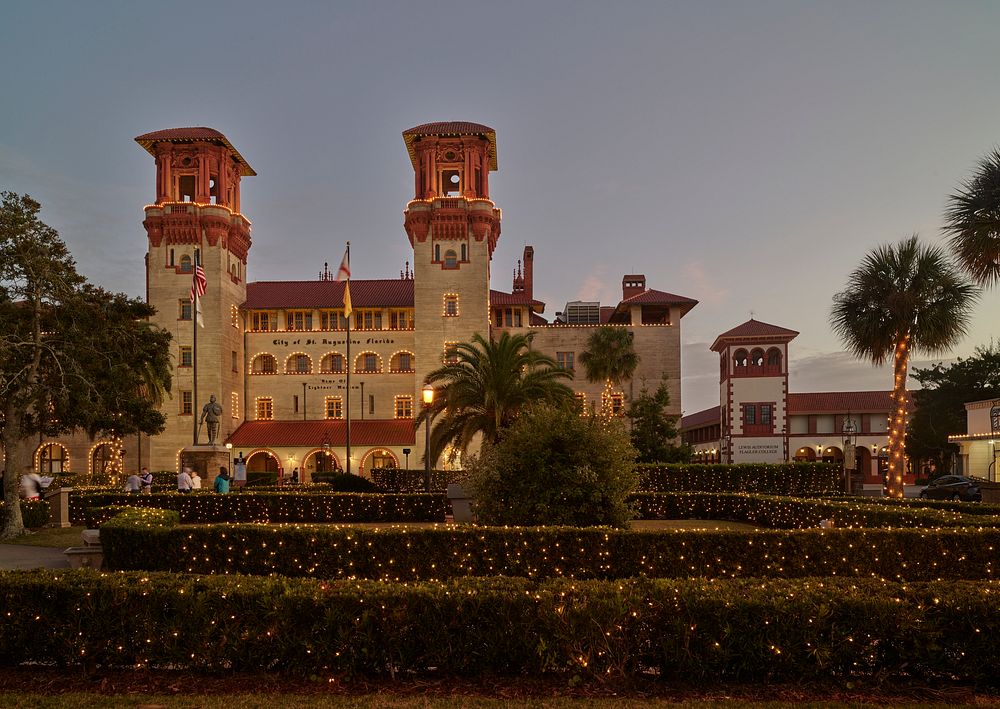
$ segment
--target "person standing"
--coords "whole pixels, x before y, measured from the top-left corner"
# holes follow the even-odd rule
[[[21,481],[21,495],[24,500],[36,500],[40,499],[42,488],[42,482],[40,476],[33,471],[22,475]]]
[[[140,480],[142,484],[142,492],[145,494],[150,494],[153,481],[153,476],[146,466],[141,468]]]
[[[192,490],[198,490],[202,488],[202,479],[196,470],[191,473]]]
[[[125,491],[129,494],[139,494],[142,486],[141,477],[134,472],[128,476],[125,486]]]
[[[214,486],[215,493],[226,494],[230,492],[230,477],[227,470],[224,466],[220,466],[219,473],[215,479]]]
[[[191,475],[191,468],[186,466],[185,466],[177,477],[177,489],[179,493],[190,493],[193,488],[193,483]]]
[[[294,484],[299,482],[298,478],[299,476],[299,471],[297,467],[295,467],[292,472],[291,474],[291,478],[290,482]]]
[[[242,452],[240,452],[238,457],[234,462],[234,477],[236,488],[243,488],[247,482],[247,464]]]

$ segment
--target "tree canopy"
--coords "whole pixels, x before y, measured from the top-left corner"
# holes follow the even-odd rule
[[[553,359],[530,349],[533,334],[522,335],[503,332],[497,340],[487,340],[477,333],[469,343],[460,343],[455,346],[455,360],[428,374],[427,382],[435,386],[436,394],[430,410],[423,410],[417,420],[418,425],[430,416],[435,422],[431,435],[431,460],[437,460],[448,444],[460,451],[465,451],[477,435],[481,434],[485,442],[498,443],[502,431],[509,426],[525,407],[534,403],[547,403],[559,406],[569,405],[574,400],[572,390],[561,381],[571,378],[570,372],[558,367]]]
[[[964,183],[958,192],[949,197],[945,218],[945,231],[951,234],[950,245],[962,265],[976,282],[984,286],[996,285],[1000,279],[1000,149],[995,149],[981,160],[974,175]]]
[[[3,415],[2,441],[5,453],[4,482],[5,518],[0,537],[21,533],[21,519],[17,496],[19,475],[31,468],[33,450],[39,435],[55,436],[76,430],[118,436],[138,432],[154,434],[163,429],[164,417],[157,409],[158,397],[170,387],[170,334],[144,321],[155,311],[144,302],[91,285],[76,270],[75,263],[56,231],[39,220],[40,204],[28,197],[4,191],[0,208],[0,409]]]
[[[639,395],[631,402],[627,414],[631,421],[631,442],[638,455],[638,463],[687,462],[691,459],[691,450],[689,446],[675,444],[678,435],[677,418],[666,413],[670,403],[669,390],[666,381],[661,381],[655,392],[649,392],[644,380]]]
[[[584,366],[588,380],[594,383],[609,383],[614,386],[632,377],[639,363],[639,357],[634,348],[632,332],[620,327],[604,326],[594,331],[587,340],[586,350],[582,352],[579,359]]]

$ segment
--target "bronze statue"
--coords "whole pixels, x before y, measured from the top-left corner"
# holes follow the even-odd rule
[[[217,403],[216,397],[214,394],[210,396],[210,402],[204,405],[199,423],[199,430],[202,423],[207,423],[208,445],[214,445],[219,430],[220,420],[223,410],[221,405]]]

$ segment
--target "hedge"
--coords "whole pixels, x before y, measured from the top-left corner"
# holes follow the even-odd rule
[[[178,512],[182,521],[192,523],[241,521],[246,522],[444,522],[447,500],[443,495],[412,494],[408,495],[346,493],[245,492],[223,495],[206,490],[187,494],[174,492],[137,495],[110,493],[70,494],[70,517],[75,522],[85,521],[85,508],[118,505],[170,509]]]
[[[937,529],[698,531],[651,532],[557,527],[515,528],[484,527],[362,528],[325,525],[209,525],[182,527],[139,525],[127,519],[114,519],[101,525],[105,568],[112,570],[140,570],[208,574],[271,574],[332,579],[357,578],[405,582],[442,580],[465,576],[513,576],[533,578],[616,579],[635,577],[679,578],[692,577],[718,578],[839,576],[885,578],[902,581],[995,579],[999,574],[996,549],[1000,547],[1000,529]]]
[[[960,582],[901,584],[874,580],[807,579],[792,581],[653,580],[589,581],[466,578],[445,583],[391,584],[368,581],[322,582],[304,579],[188,576],[44,570],[31,572],[0,572],[0,598],[6,611],[0,646],[0,665],[64,666],[255,672],[272,671],[323,678],[336,674],[419,677],[516,675],[598,679],[657,675],[661,680],[710,685],[723,681],[830,679],[946,678],[989,684],[997,682],[995,662],[1000,653],[1000,584]]]
[[[20,500],[19,504],[22,517],[22,522],[25,528],[37,528],[46,525],[50,520],[50,506],[48,502],[44,500]],[[0,520],[4,520],[5,510],[5,504],[3,500],[0,500]]]
[[[636,469],[640,476],[639,490],[645,492],[681,492],[686,491],[759,493],[785,495],[810,494],[830,494],[844,491],[841,468],[834,463],[796,463],[768,464],[763,463],[730,465],[722,464],[652,464],[638,465]]]
[[[382,468],[370,470],[372,482],[381,489],[388,492],[424,492],[426,484],[426,470]],[[466,475],[465,471],[431,470],[430,491],[445,492],[448,484],[458,482],[464,479]]]
[[[638,493],[629,498],[638,519],[717,519],[747,522],[771,528],[805,528],[818,526],[822,520],[831,520],[836,527],[880,527],[1000,526],[1000,517],[985,515],[965,515],[966,507],[956,511],[924,505],[879,505],[868,502],[868,498],[798,498],[747,494],[690,493]]]

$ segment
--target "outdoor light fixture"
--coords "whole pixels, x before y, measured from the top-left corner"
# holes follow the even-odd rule
[[[430,447],[430,431],[431,423],[430,408],[433,403],[435,394],[433,386],[426,384],[422,390],[422,400],[426,410],[425,425],[425,492],[430,493],[431,470]]]

